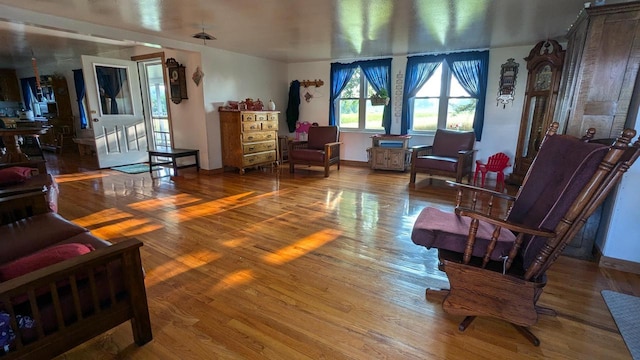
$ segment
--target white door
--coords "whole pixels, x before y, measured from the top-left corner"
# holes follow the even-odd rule
[[[88,112],[94,134],[99,167],[105,168],[143,162],[147,161],[147,138],[143,113],[137,66],[135,62],[124,60],[103,58],[83,55],[82,59],[87,99],[89,108]]]

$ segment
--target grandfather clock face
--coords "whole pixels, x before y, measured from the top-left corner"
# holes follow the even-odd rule
[[[534,88],[535,91],[547,91],[551,88],[551,84],[552,78],[553,73],[549,64],[546,64],[538,70],[536,74]]]

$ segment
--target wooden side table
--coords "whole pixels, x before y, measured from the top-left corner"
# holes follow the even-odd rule
[[[410,166],[411,151],[408,147],[408,143],[411,136],[407,135],[388,135],[378,134],[371,137],[373,146],[367,149],[371,169],[404,171]]]
[[[179,149],[164,147],[159,147],[154,150],[149,150],[149,169],[151,174],[153,171],[153,167],[157,165],[163,166],[164,165],[171,165],[175,176],[178,176],[178,169],[193,167],[196,167],[198,172],[200,168],[199,163],[199,150],[189,149]],[[177,163],[177,158],[188,157],[192,155],[195,159],[195,163],[188,164],[179,166]],[[169,158],[172,160],[169,161],[154,159],[157,158]]]

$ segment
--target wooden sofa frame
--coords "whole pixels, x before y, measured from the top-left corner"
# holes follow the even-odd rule
[[[1,357],[4,359],[32,358],[42,359],[57,356],[130,319],[135,343],[141,346],[152,339],[151,327],[139,249],[143,245],[138,239],[129,239],[104,248],[100,248],[87,254],[63,261],[16,278],[0,283],[0,305],[10,316],[10,324],[16,336],[12,349]],[[0,198],[0,206],[5,214],[25,214],[30,216],[46,207],[46,192],[37,191]],[[34,321],[36,338],[25,341],[17,325],[14,302],[17,297],[28,298],[31,314]],[[57,324],[55,332],[46,332],[43,328],[40,310],[36,300],[42,293],[43,289],[47,290],[51,296]],[[61,282],[70,285],[75,319],[71,322],[63,320],[62,302],[61,295],[58,291]],[[92,307],[89,313],[81,309],[78,283],[83,279],[89,283]],[[98,296],[97,287],[104,284],[98,284],[96,279],[101,271],[108,280],[108,302]],[[111,266],[115,261],[119,269],[121,284],[116,284],[118,277]],[[21,202],[29,208],[22,210],[13,209]]]

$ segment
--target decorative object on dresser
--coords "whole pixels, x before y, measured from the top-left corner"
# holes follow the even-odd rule
[[[320,166],[324,167],[324,176],[329,177],[329,169],[331,165],[336,164],[339,171],[340,167],[340,148],[342,143],[338,141],[339,139],[339,130],[337,126],[311,126],[308,131],[308,141],[289,141],[288,145],[289,151],[289,165],[290,173],[294,173],[294,164],[300,164]]]
[[[557,41],[553,40],[539,41],[526,58],[528,74],[526,86],[524,103],[516,151],[514,158],[514,167],[513,172],[509,177],[508,182],[517,185],[521,184],[527,171],[536,155],[546,130],[554,120],[554,111],[559,88],[561,73],[564,60],[565,52]]]
[[[235,111],[222,108],[219,111],[220,117],[222,158],[223,166],[238,168],[241,174],[245,174],[245,169],[263,165],[272,165],[277,162],[278,117],[279,111]]]
[[[537,347],[541,343],[528,327],[537,324],[539,314],[556,315],[554,310],[537,305],[547,281],[547,271],[558,258],[567,244],[581,228],[587,219],[600,205],[640,154],[640,140],[632,146],[628,145],[637,132],[627,128],[612,146],[586,142],[568,135],[555,135],[558,123],[553,123],[516,197],[494,191],[457,183],[456,206],[454,212],[445,212],[433,207],[426,207],[416,219],[411,238],[416,245],[438,249],[438,269],[445,272],[450,284],[450,290],[427,289],[427,298],[442,300],[442,307],[448,314],[466,316],[457,328],[463,332],[476,317],[493,317],[510,323]],[[554,284],[554,290],[562,289],[562,281],[571,281],[569,276]],[[505,333],[505,341],[512,336]]]
[[[378,134],[371,136],[373,146],[368,149],[368,158],[371,169],[390,170],[405,171],[410,164],[411,156],[411,151],[408,147],[408,143],[411,136],[407,135],[389,135]]]
[[[465,132],[441,129],[437,129],[432,146],[415,146],[412,153],[411,164],[410,184],[415,184],[416,180],[416,173],[420,172],[432,175],[437,175],[452,176],[456,178],[456,182],[461,182],[463,177],[467,175],[470,184],[472,175],[473,161],[476,150],[474,150],[475,140],[475,134],[473,131]]]
[[[187,93],[186,82],[185,67],[177,62],[174,58],[168,58],[165,62],[169,77],[170,96],[172,103],[179,104],[184,99],[188,99]]]

